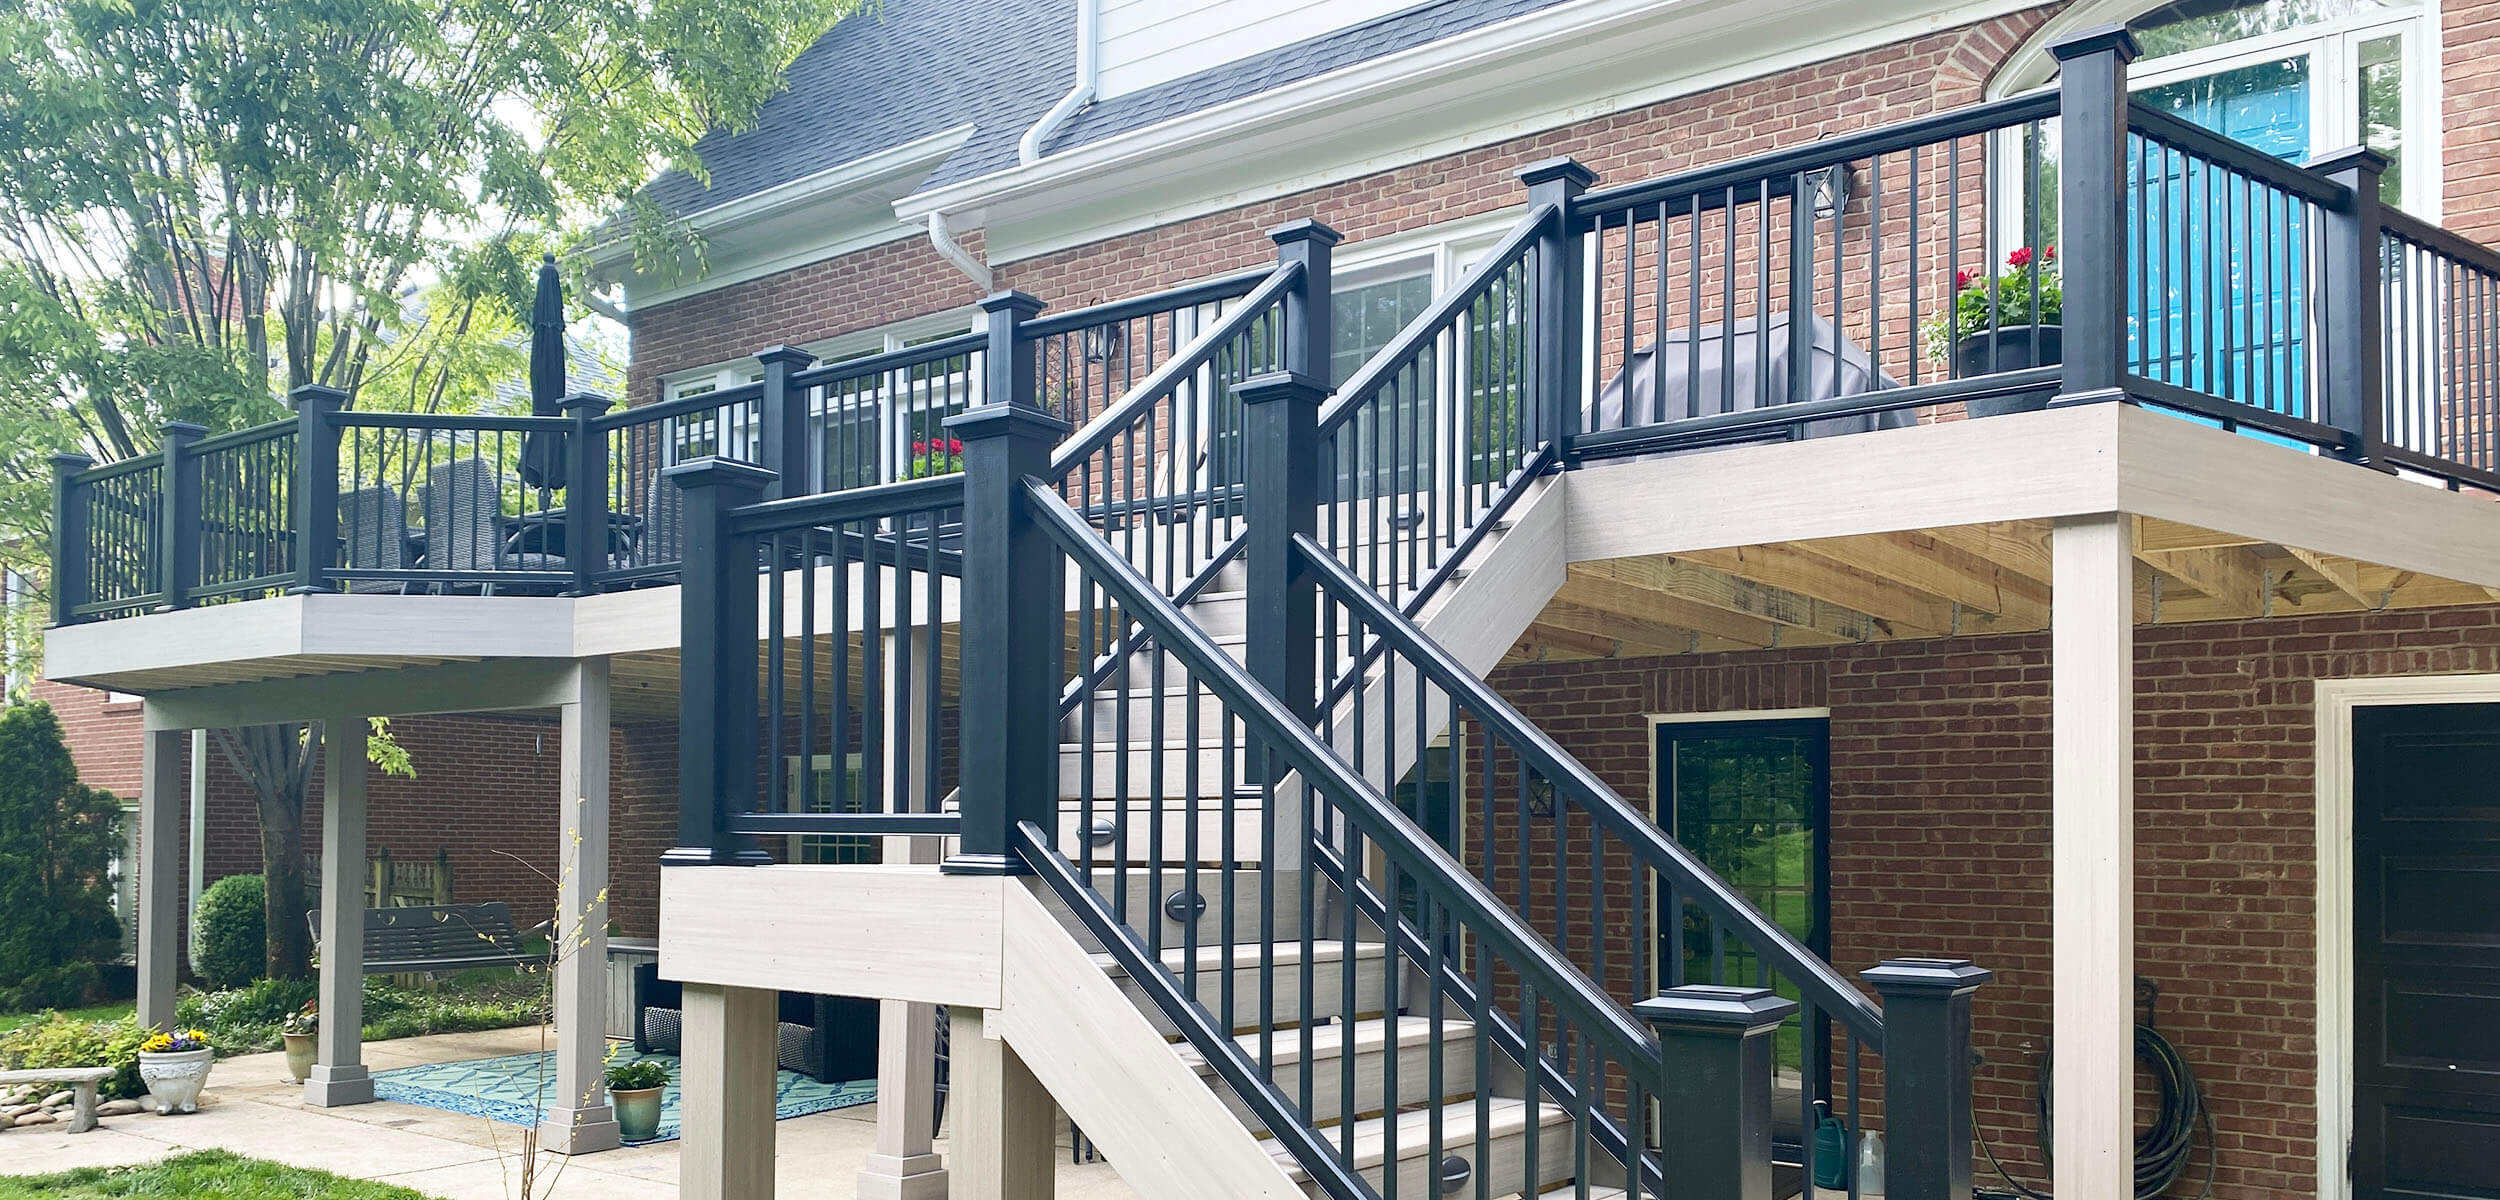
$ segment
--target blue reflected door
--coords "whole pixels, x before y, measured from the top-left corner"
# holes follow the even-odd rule
[[[2149,378],[2269,410],[2308,418],[2305,306],[2310,283],[2307,215],[2289,198],[2191,157],[2138,140],[2130,164],[2136,245],[2130,255],[2147,277],[2130,289],[2130,360]],[[2308,158],[2312,143],[2313,61],[2295,53],[2138,90],[2137,101],[2289,161]]]

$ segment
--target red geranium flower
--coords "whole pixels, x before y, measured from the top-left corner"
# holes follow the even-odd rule
[[[1957,289],[1968,288],[1973,282],[1975,277],[1973,272],[1966,268],[1957,272],[1955,278],[1955,285]]]
[[[960,455],[963,450],[963,444],[959,438],[949,439],[948,452],[954,455]]]
[[[2043,261],[2049,263],[2054,263],[2056,260],[2056,249],[2054,245],[2049,245],[2043,249],[2042,256]]]
[[[2030,264],[2033,258],[2033,251],[2028,247],[2017,247],[2008,254],[2007,262],[2010,267],[2020,268]]]
[[[914,454],[923,454],[927,452],[928,444],[924,439],[915,439],[911,444],[911,449]]]

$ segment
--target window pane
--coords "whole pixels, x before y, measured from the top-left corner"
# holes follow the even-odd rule
[[[2129,23],[2148,59],[2205,48],[2316,24],[2370,14],[2402,12],[2416,7],[2406,0],[2179,0],[2151,10]]]
[[[1428,275],[1414,276],[1340,289],[1333,298],[1333,343],[1331,361],[1331,383],[1341,384],[1431,301],[1431,287]]]
[[[2364,144],[2387,157],[2388,166],[2382,178],[2382,195],[2389,203],[2403,204],[2402,116],[2403,112],[2402,40],[2395,35],[2362,41],[2359,51],[2360,76],[2360,127]]]
[[[1817,945],[1821,881],[1817,873],[1821,734],[1669,735],[1664,744],[1675,838],[1742,896],[1802,943]],[[1686,982],[1755,986],[1764,967],[1752,948],[1723,937],[1699,908],[1687,908],[1678,927],[1661,932],[1682,945],[1662,945],[1662,953],[1682,953]],[[1803,1063],[1799,1022],[1792,1018],[1780,1031],[1776,1062],[1787,1071]],[[1793,981],[1775,978],[1773,985],[1784,995],[1796,998]]]
[[[1348,435],[1339,439],[1344,497],[1425,492],[1432,486],[1435,405],[1433,389],[1440,376],[1428,351],[1415,366],[1389,383],[1379,403],[1351,420]],[[1426,274],[1339,289],[1334,295],[1331,367],[1332,383],[1342,384],[1431,302],[1431,281]]]
[[[2226,70],[2141,90],[2136,97],[2164,111],[2287,160],[2304,160],[2310,152],[2310,107],[2311,61],[2305,54]]]

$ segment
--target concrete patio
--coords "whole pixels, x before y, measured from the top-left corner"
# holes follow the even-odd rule
[[[220,1061],[200,1112],[167,1118],[148,1113],[107,1118],[93,1131],[73,1136],[46,1125],[0,1133],[0,1175],[40,1174],[85,1167],[139,1164],[194,1150],[213,1149],[403,1186],[446,1200],[507,1200],[517,1193],[522,1129],[476,1117],[386,1101],[327,1109],[308,1106],[284,1075],[283,1055],[272,1053]],[[788,1196],[845,1196],[874,1144],[877,1106],[869,1104],[786,1120],[778,1126],[777,1178]],[[653,1200],[678,1196],[678,1141],[615,1150],[570,1160],[547,1154],[545,1169],[562,1172],[551,1191],[542,1184],[541,1197]],[[553,1046],[536,1027],[405,1039],[366,1045],[365,1060],[377,1073],[400,1067],[526,1053]],[[1134,1194],[1106,1163],[1071,1164],[1064,1151],[1057,1161],[1058,1195],[1069,1200],[1134,1200]],[[936,1148],[946,1154],[949,1140],[941,1137]]]

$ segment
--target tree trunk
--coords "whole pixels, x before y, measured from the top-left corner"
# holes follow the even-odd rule
[[[310,764],[319,758],[321,737],[320,729],[292,723],[218,731],[219,743],[229,762],[254,790],[265,889],[266,971],[269,978],[300,979],[310,975],[310,941],[305,863],[304,820]]]

